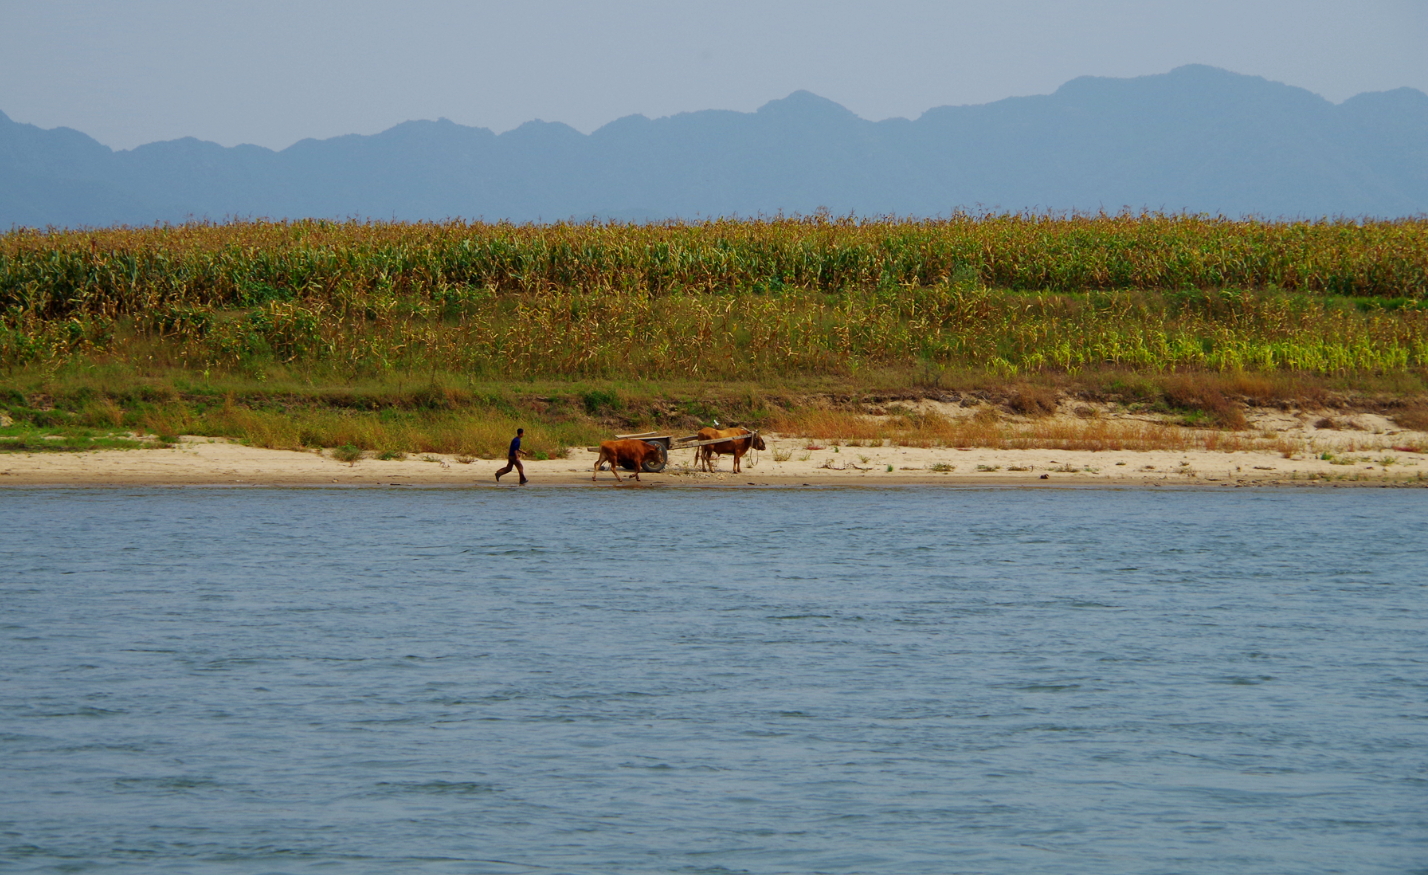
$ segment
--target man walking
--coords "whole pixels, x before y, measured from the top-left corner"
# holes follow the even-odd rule
[[[519,485],[527,484],[528,480],[524,474],[524,469],[518,457],[523,454],[530,458],[531,454],[521,449],[521,445],[524,428],[518,428],[516,435],[511,442],[509,448],[507,465],[496,472],[495,478],[498,483],[502,475],[510,472],[513,468],[518,471],[520,476]]]

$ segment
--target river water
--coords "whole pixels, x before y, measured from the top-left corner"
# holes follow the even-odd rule
[[[0,506],[0,871],[184,873],[1428,873],[1428,494],[1418,490],[697,490],[516,488],[472,490],[5,490]]]

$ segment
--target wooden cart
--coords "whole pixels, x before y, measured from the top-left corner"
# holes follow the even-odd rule
[[[700,440],[698,434],[679,437],[657,432],[615,435],[615,440],[636,439],[657,446],[660,450],[658,460],[646,461],[641,470],[645,473],[659,473],[666,467],[669,452],[676,449],[696,448],[712,444],[733,441],[752,440],[759,435],[759,431],[755,430],[746,435],[708,440]],[[590,447],[589,452],[599,453],[599,447]]]

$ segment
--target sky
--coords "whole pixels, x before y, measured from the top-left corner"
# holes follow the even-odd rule
[[[864,118],[916,117],[929,108],[1048,93],[1079,75],[1123,77],[1162,73],[1186,63],[1202,63],[1302,87],[1338,102],[1359,93],[1407,86],[1428,92],[1428,0],[1158,0],[918,2],[776,2],[587,2],[411,0],[404,2],[274,0],[0,0],[0,110],[18,122],[78,129],[117,149],[188,135],[230,146],[245,142],[281,149],[303,138],[375,133],[407,120],[441,118],[503,132],[531,119],[565,122],[586,133],[626,114],[661,116],[704,109],[751,110],[802,88],[838,102]]]

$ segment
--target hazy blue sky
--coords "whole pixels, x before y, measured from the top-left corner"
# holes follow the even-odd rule
[[[1301,86],[1337,102],[1360,92],[1411,86],[1428,92],[1428,3],[1423,0],[1265,0],[1145,0],[1141,2],[845,2],[461,2],[311,2],[155,0],[0,0],[0,110],[21,122],[77,128],[116,148],[190,135],[231,145],[246,141],[280,149],[302,138],[376,132],[408,119],[443,118],[502,131],[534,118],[566,122],[585,132],[632,112],[653,117],[707,108],[749,110],[803,88],[841,103],[865,118],[915,117],[933,106],[987,102],[1010,96],[1044,93],[1079,75],[1126,76],[1160,73],[1185,63],[1203,63]]]

